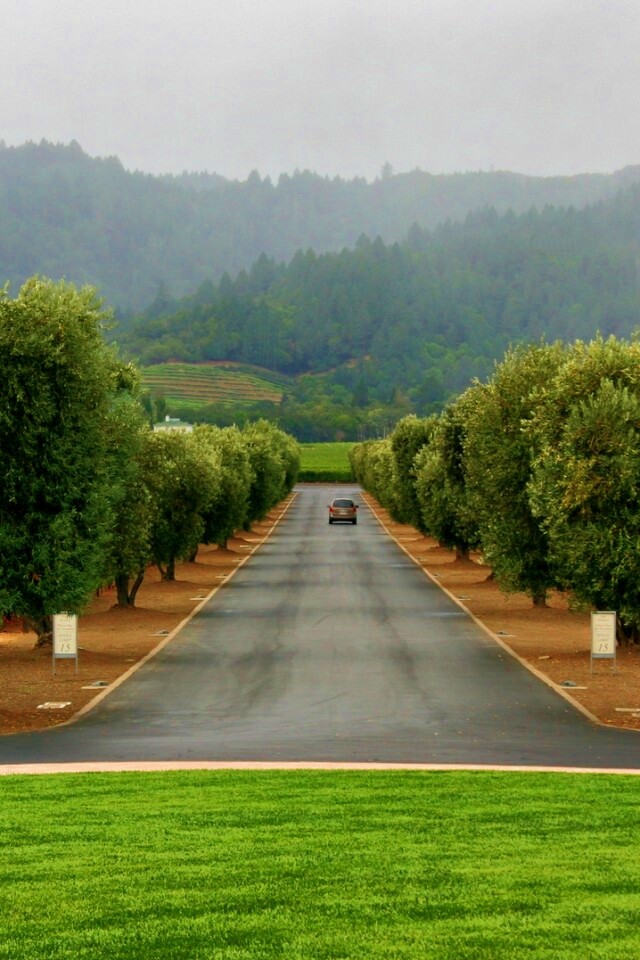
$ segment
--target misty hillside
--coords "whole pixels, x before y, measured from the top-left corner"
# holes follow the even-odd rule
[[[388,403],[400,392],[423,413],[465,387],[473,376],[485,376],[510,343],[559,338],[567,340],[592,338],[598,331],[627,337],[640,325],[640,185],[635,185],[611,198],[580,210],[548,207],[518,215],[489,209],[469,214],[461,224],[444,224],[431,231],[412,226],[404,243],[387,245],[361,237],[354,248],[321,255],[300,250],[286,267],[263,255],[234,280],[226,277],[216,286],[208,282],[178,304],[152,307],[117,339],[146,364],[178,359],[193,362],[225,360],[257,364],[289,374],[330,372],[327,382],[351,392],[340,396],[346,402],[360,390],[368,399]]]
[[[288,261],[298,249],[312,248],[317,254],[354,246],[360,236],[380,237],[387,243],[402,239],[414,222],[425,228],[463,219],[469,211],[489,206],[500,212],[556,205],[580,207],[615,194],[620,188],[640,180],[640,167],[627,168],[615,174],[541,178],[503,172],[433,175],[419,171],[394,175],[387,168],[378,180],[327,178],[306,171],[280,177],[276,183],[253,172],[245,182],[231,181],[215,174],[186,173],[179,176],[155,176],[125,170],[117,158],[91,159],[78,144],[54,145],[43,141],[16,147],[0,146],[0,280],[16,287],[34,273],[97,285],[109,302],[125,311],[144,309],[160,291],[181,298],[207,279],[217,281],[226,272],[234,275],[264,253],[278,261]]]

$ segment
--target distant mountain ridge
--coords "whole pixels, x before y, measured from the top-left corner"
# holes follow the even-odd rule
[[[640,184],[634,184],[610,198],[580,209],[547,207],[518,214],[509,211],[501,215],[491,208],[468,214],[461,223],[446,223],[428,231],[414,225],[403,242],[385,245],[381,239],[360,238],[353,248],[320,255],[300,250],[285,267],[262,254],[249,270],[215,285],[208,281],[183,300],[155,304],[128,326],[113,333],[120,345],[147,365],[179,359],[191,363],[218,361],[255,364],[304,380],[297,395],[306,403],[321,392],[343,405],[391,404],[402,396],[421,414],[430,412],[467,386],[472,377],[485,377],[510,344],[548,339],[589,340],[598,334],[630,337],[640,325]]]
[[[413,223],[428,229],[446,221],[462,221],[469,212],[492,206],[499,214],[511,209],[517,213],[550,205],[579,208],[616,194],[620,189],[640,181],[640,164],[611,174],[583,174],[571,177],[532,177],[506,172],[484,172],[435,175],[418,170],[394,175],[389,172],[372,182],[325,177],[306,171],[281,175],[276,183],[253,172],[246,181],[232,181],[211,172],[157,176],[126,170],[116,157],[92,158],[75,142],[65,145],[43,141],[10,148],[0,143],[0,282],[10,281],[14,290],[33,273],[96,285],[108,302],[126,312],[139,311],[159,296],[181,297],[209,280],[248,269],[263,253],[279,262],[287,261],[300,249],[321,253],[353,246],[362,235],[389,243],[403,239]]]

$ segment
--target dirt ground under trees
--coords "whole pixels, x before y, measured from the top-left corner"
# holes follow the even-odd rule
[[[214,546],[201,547],[195,562],[178,565],[176,582],[161,581],[157,569],[150,568],[138,595],[136,609],[115,608],[115,588],[101,591],[79,623],[79,654],[77,675],[73,661],[57,661],[53,677],[51,648],[35,648],[35,634],[22,632],[21,623],[6,624],[0,635],[0,733],[5,734],[46,728],[69,720],[101,692],[93,683],[111,684],[148,654],[193,611],[205,596],[223,581],[269,534],[291,501],[290,496],[249,532],[237,534],[223,551]],[[395,524],[372,497],[362,494],[388,531],[419,564],[506,645],[555,685],[570,681],[577,685],[564,691],[604,723],[640,730],[640,650],[619,647],[615,674],[609,661],[595,662],[593,676],[590,672],[590,614],[571,612],[563,595],[552,596],[546,609],[534,608],[526,595],[503,595],[494,580],[487,580],[490,570],[476,561],[455,559],[455,555],[411,527]],[[68,704],[59,709],[42,709],[44,703]]]
[[[224,550],[211,546],[200,546],[195,562],[183,562],[177,565],[175,582],[162,581],[156,567],[150,567],[136,599],[136,608],[125,609],[117,608],[115,587],[102,590],[78,622],[78,673],[73,660],[58,660],[52,676],[52,647],[35,648],[35,633],[23,632],[21,621],[7,624],[0,634],[0,733],[6,734],[47,728],[69,720],[101,692],[100,686],[85,689],[98,682],[110,685],[149,653],[195,609],[201,601],[245,560],[273,529],[291,501],[290,497],[272,510],[264,522],[253,526],[250,532],[237,533]],[[43,709],[45,703],[69,704],[61,708]]]

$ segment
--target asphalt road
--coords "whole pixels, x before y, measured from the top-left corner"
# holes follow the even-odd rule
[[[331,495],[358,493],[354,488],[303,487],[274,534],[216,595],[171,644],[85,717],[68,727],[0,738],[0,763],[173,760],[370,761],[640,768],[640,734],[597,727],[510,657],[428,579],[389,538],[366,507],[361,506],[358,525],[328,524],[326,505]]]

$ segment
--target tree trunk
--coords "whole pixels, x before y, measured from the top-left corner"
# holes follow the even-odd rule
[[[121,608],[127,608],[133,605],[131,601],[129,590],[129,579],[128,575],[122,574],[117,574],[115,580],[117,595],[117,606]]]
[[[52,620],[51,616],[44,615],[33,617],[26,615],[23,617],[25,625],[36,633],[37,637],[35,647],[37,648],[47,646],[51,646],[53,641]]]
[[[129,596],[130,606],[133,607],[135,606],[135,600],[139,589],[144,579],[145,573],[145,569],[142,569],[138,574],[131,588]]]
[[[638,627],[636,624],[626,624],[621,622],[619,618],[616,619],[616,634],[619,645],[629,646],[631,644],[638,644],[640,641],[640,635]]]
[[[168,562],[165,570],[163,572],[159,565],[158,565],[161,572],[162,579],[165,581],[175,581],[175,558],[171,558]]]
[[[547,608],[546,595],[546,589],[533,594],[533,603],[534,607],[539,608]]]
[[[469,547],[464,547],[456,546],[456,559],[465,560],[469,559]]]
[[[188,557],[189,562],[195,562],[198,554],[199,546],[200,545],[196,545],[194,549],[190,555]]]

